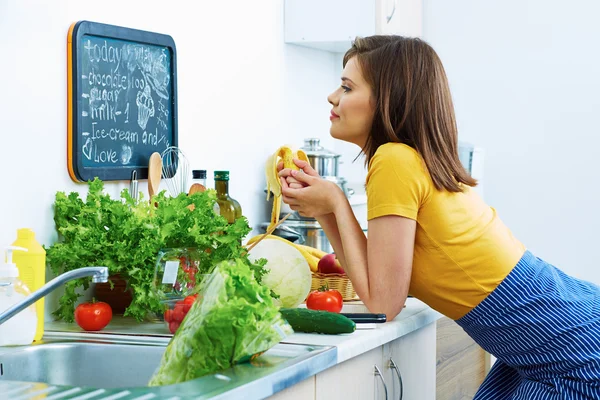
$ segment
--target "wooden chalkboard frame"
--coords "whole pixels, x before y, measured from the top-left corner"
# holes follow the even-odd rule
[[[93,167],[85,167],[83,163],[81,136],[82,132],[82,92],[81,71],[82,67],[80,39],[86,35],[122,40],[148,45],[161,46],[169,49],[171,57],[170,84],[171,94],[170,105],[172,109],[169,117],[172,128],[171,146],[177,146],[178,142],[177,117],[177,71],[176,49],[174,41],[171,36],[162,34],[128,28],[87,21],[79,21],[72,24],[69,30],[67,43],[68,85],[68,107],[67,164],[70,177],[77,182],[86,182],[97,177],[104,181],[127,180],[131,179],[133,171],[137,171],[137,179],[148,179],[148,165],[143,166]]]

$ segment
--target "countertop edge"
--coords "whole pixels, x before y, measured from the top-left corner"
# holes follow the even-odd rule
[[[351,334],[341,335],[327,335],[296,333],[285,339],[283,342],[290,343],[310,345],[321,345],[334,346],[338,349],[337,358],[338,364],[360,355],[424,327],[440,319],[443,315],[416,299],[410,298],[407,300],[405,309],[393,320],[383,324],[379,324],[373,329],[358,330]]]

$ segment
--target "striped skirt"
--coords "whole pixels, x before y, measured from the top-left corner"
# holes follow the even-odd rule
[[[478,344],[497,359],[476,395],[475,400],[493,400],[600,399],[600,287],[569,276],[527,251],[513,270],[491,294],[465,316],[456,321]]]

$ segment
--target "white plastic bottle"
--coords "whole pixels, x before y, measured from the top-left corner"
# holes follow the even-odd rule
[[[18,269],[12,261],[12,250],[28,251],[25,249],[11,246],[6,249],[6,263],[0,263],[0,313],[23,300],[30,295],[30,291],[24,283],[18,279],[19,273]],[[35,306],[31,305],[2,324],[0,324],[0,346],[23,345],[28,345],[32,343],[36,332],[37,322],[37,318]]]

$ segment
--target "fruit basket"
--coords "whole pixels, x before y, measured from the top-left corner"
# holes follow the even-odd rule
[[[356,293],[351,282],[346,274],[325,274],[317,272],[312,272],[311,291],[317,290],[323,286],[327,285],[329,289],[334,289],[340,292],[344,301],[354,300],[358,300],[359,298]]]

